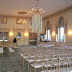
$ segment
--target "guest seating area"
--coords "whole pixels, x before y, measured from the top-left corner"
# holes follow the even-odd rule
[[[46,44],[42,44],[41,46],[39,45],[38,44],[36,48],[25,49],[22,54],[21,52],[20,55],[20,59],[23,65],[23,66],[28,67],[28,71],[33,72],[62,72],[60,71],[64,72],[68,71],[66,72],[71,72],[72,70],[72,48],[69,42],[69,46],[68,47],[68,43],[58,43],[58,44],[56,42],[54,46],[54,47],[45,47],[43,47],[47,45],[48,46],[48,44],[44,45]],[[57,46],[55,46],[56,44],[57,44]],[[50,43],[49,44],[50,46]]]
[[[12,48],[18,48],[16,45],[16,44],[5,42],[2,43],[0,43],[0,53],[2,56],[3,58],[3,52],[4,52],[3,48],[7,48],[8,50],[8,52],[13,53],[16,51]]]
[[[72,0],[0,0],[0,72],[72,72]]]
[[[19,66],[23,67],[22,68],[22,72],[23,72],[23,69],[27,70],[24,72],[72,72],[72,44],[70,43],[58,43],[52,42],[54,43],[49,42],[51,43],[47,43],[37,44],[37,46],[20,46],[20,48],[17,49],[20,51],[17,52],[16,50],[17,48],[14,48],[13,46],[13,49],[11,44],[11,47],[9,43],[9,47],[7,44],[8,47],[7,48],[10,55],[9,54],[10,57],[13,56],[11,57],[15,56],[14,59],[16,57],[17,58],[19,63],[20,63]],[[5,50],[4,51],[5,48],[4,47],[0,47],[0,55],[1,53],[3,57],[3,55]],[[3,60],[5,57],[4,55]],[[16,51],[17,53],[17,54],[16,56]],[[22,64],[22,66],[20,65],[21,64]]]

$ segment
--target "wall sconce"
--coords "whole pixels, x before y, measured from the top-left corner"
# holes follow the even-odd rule
[[[70,31],[69,30],[68,35],[72,35],[72,31]]]
[[[30,36],[29,35],[29,33],[27,32],[23,35],[26,37]]]
[[[13,32],[11,32],[10,31],[9,36],[13,36]]]
[[[55,33],[53,31],[52,36],[55,36]]]

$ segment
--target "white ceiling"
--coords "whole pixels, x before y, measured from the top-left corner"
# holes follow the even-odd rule
[[[6,15],[15,16],[19,16],[30,17],[31,16],[29,10],[30,12],[31,8],[35,8],[36,7],[36,3],[35,0],[0,0],[0,15]],[[43,8],[44,11],[45,9],[45,14],[43,15],[44,17],[51,14],[63,9],[67,7],[72,5],[72,0],[40,0],[39,3],[39,8]],[[19,11],[26,11],[29,13],[25,15],[21,15],[17,13]]]

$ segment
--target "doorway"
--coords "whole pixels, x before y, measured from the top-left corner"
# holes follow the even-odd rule
[[[29,33],[29,45],[36,45],[37,43],[37,33]]]

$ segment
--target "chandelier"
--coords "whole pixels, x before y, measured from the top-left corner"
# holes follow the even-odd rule
[[[40,14],[41,15],[45,13],[45,12],[41,7],[39,10],[38,3],[40,0],[35,0],[37,1],[37,5],[35,6],[38,6],[34,9],[33,7],[32,10],[29,12],[34,15],[35,14]]]
[[[32,14],[39,14],[41,15],[46,12],[41,8],[39,10],[38,6],[36,9],[32,8],[32,11],[29,12]]]
[[[39,10],[38,3],[40,0],[34,0],[37,1],[36,9],[32,8],[32,12],[31,10],[30,12],[32,16],[32,32],[39,33],[37,32],[42,33],[42,14],[46,13],[45,12],[41,7]]]
[[[22,24],[27,23],[27,21],[22,19],[19,19],[17,22],[17,23]]]

